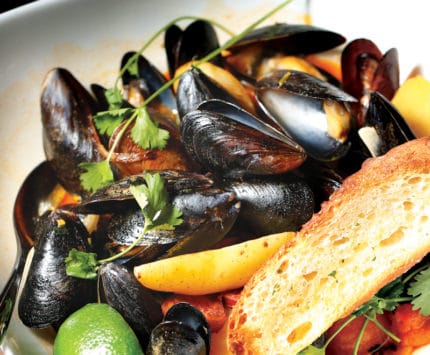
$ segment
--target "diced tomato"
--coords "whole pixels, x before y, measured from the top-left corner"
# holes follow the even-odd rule
[[[242,289],[235,289],[237,290],[232,290],[226,291],[220,294],[220,297],[225,307],[232,308],[237,302],[240,296]]]
[[[343,329],[329,344],[327,348],[327,354],[332,355],[352,354],[356,340],[364,322],[365,318],[364,315],[356,318]],[[367,354],[369,350],[382,344],[385,344],[388,340],[388,336],[382,331],[372,322],[368,322],[360,344],[358,354],[362,355]],[[347,320],[344,318],[334,323],[327,333],[327,337],[329,337]],[[390,323],[388,318],[385,314],[377,315],[378,321],[385,327],[389,329],[390,327]]]
[[[415,348],[430,344],[430,317],[426,317],[421,315],[418,310],[413,310],[411,304],[408,303],[399,305],[392,317],[393,327],[393,332],[401,338],[400,347],[410,347]],[[402,353],[396,353],[397,354],[404,354]]]
[[[199,296],[183,295],[175,294],[165,300],[162,304],[162,311],[164,315],[168,310],[171,307],[176,303],[185,302],[189,303],[198,309],[203,313],[206,318],[208,322],[212,332],[216,332],[220,330],[223,326],[227,319],[227,314],[225,310],[222,302],[219,298],[214,295],[205,295]]]

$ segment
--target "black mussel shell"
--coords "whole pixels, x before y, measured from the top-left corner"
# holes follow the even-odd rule
[[[375,91],[370,94],[369,104],[364,124],[358,131],[358,134],[368,151],[370,156],[374,157],[382,155],[392,148],[405,142],[416,138],[408,125],[402,116],[395,108],[388,99],[378,92]]]
[[[230,53],[225,59],[226,64],[239,76],[247,82],[254,83],[259,74],[261,66],[267,58],[275,57],[277,58],[283,55],[294,56],[300,56],[329,50],[338,46],[345,42],[345,38],[337,33],[310,25],[277,23],[277,24],[266,26],[253,30],[242,39],[228,48]]]
[[[183,222],[173,230],[156,230],[147,232],[144,237],[138,244],[139,248],[135,248],[133,258],[127,261],[128,265],[132,265],[181,254],[207,249],[223,238],[233,226],[239,213],[240,206],[237,202],[233,193],[214,188],[203,191],[195,191],[176,195],[171,203],[182,211]],[[129,208],[114,214],[107,224],[103,233],[109,240],[108,247],[118,251],[133,243],[141,234],[144,224],[144,218],[139,208]]]
[[[207,348],[211,347],[210,346],[210,339],[211,333],[209,325],[205,317],[201,311],[187,302],[181,302],[173,305],[166,313],[163,320],[166,321],[176,321],[188,326],[192,329],[198,332],[205,341]]]
[[[144,98],[146,98],[151,95],[163,86],[167,81],[163,74],[151,63],[142,55],[137,55],[137,65],[138,71],[137,75],[131,74],[127,69],[122,75],[122,81],[126,92],[128,86],[133,85],[138,88]],[[157,100],[171,110],[176,110],[176,100],[171,88],[168,88],[160,93],[155,100]],[[125,66],[132,57],[136,56],[136,52],[127,52],[123,57],[121,61],[121,69]]]
[[[196,355],[208,355],[209,351],[205,342],[199,334],[199,333],[189,327],[182,324],[176,321],[164,321],[155,327],[151,334],[149,344],[145,353],[148,355],[164,355],[168,354],[183,355],[187,355],[191,354]]]
[[[147,289],[139,283],[130,270],[125,266],[110,262],[101,265],[99,269],[100,284],[101,288],[100,293],[103,300],[117,310],[124,318],[136,334],[143,348],[146,347],[149,341],[149,336],[154,327],[162,321],[162,313],[160,303],[151,290]]]
[[[125,208],[137,205],[134,197],[130,191],[130,186],[137,186],[145,183],[144,173],[126,177],[102,188],[98,190],[92,195],[84,199],[80,204],[75,206],[77,212],[82,213],[91,213],[96,214],[123,212]],[[149,174],[159,173],[165,181],[165,185],[169,193],[173,195],[195,191],[205,190],[214,185],[214,181],[208,177],[197,173],[179,170],[163,170],[161,171],[148,171]]]
[[[270,48],[275,51],[292,55],[318,53],[324,51],[334,48],[345,42],[345,38],[341,35],[337,33],[311,25],[301,24],[292,24],[279,23],[258,28],[249,33],[239,41],[229,48],[230,51],[235,52],[240,50],[247,46],[257,44]]]
[[[238,221],[243,226],[257,235],[261,235],[277,233],[285,231],[296,231],[311,217],[314,211],[314,198],[312,190],[304,180],[294,175],[290,174],[267,178],[249,178],[243,181],[238,181],[232,182],[229,186],[234,192],[241,204],[241,208]]]
[[[234,105],[220,100],[208,100],[199,105],[198,109],[187,114],[183,117],[181,127],[181,137],[187,152],[203,167],[212,173],[227,177],[241,177],[247,175],[267,175],[283,173],[300,165],[305,160],[306,155],[303,149],[289,137],[263,122],[254,116]]]
[[[51,164],[63,186],[68,190],[75,193],[86,195],[88,193],[82,189],[80,179],[81,169],[77,166],[82,162],[93,162],[103,160],[107,153],[98,135],[92,120],[93,115],[98,109],[95,100],[70,72],[62,68],[55,68],[48,73],[44,81],[41,97],[41,112],[43,128],[43,142],[46,158]]]
[[[326,161],[336,160],[346,155],[349,149],[348,135],[355,122],[349,104],[358,101],[337,87],[303,72],[292,70],[276,70],[256,83],[256,94],[257,100],[262,110],[288,134],[304,148],[307,154],[317,160]]]
[[[210,348],[210,341],[211,335],[209,326],[205,317],[198,309],[187,303],[182,302],[172,306],[165,315],[164,319],[152,332],[149,345],[145,352],[148,354],[188,354],[205,355],[209,354]]]
[[[40,328],[51,326],[57,327],[70,314],[87,303],[95,301],[96,287],[95,281],[82,279],[66,275],[65,259],[73,247],[81,251],[90,251],[87,243],[88,233],[76,215],[61,211],[54,211],[41,217],[36,230],[36,239],[34,247],[34,253],[27,278],[20,298],[18,308],[19,316],[23,323],[29,327]]]
[[[210,23],[204,20],[196,20],[186,27],[183,31],[177,26],[173,25],[166,30],[164,40],[169,69],[170,77],[174,77],[176,69],[182,65],[193,60],[201,59],[206,55],[219,48],[219,41],[214,28]],[[221,56],[219,55],[211,60],[218,65],[221,65]]]
[[[198,105],[207,100],[214,99],[218,99],[237,104],[236,100],[234,99],[232,95],[218,85],[218,84],[196,67],[192,67],[183,74],[179,81],[177,92],[177,103],[179,116],[182,117],[187,113],[197,109]]]

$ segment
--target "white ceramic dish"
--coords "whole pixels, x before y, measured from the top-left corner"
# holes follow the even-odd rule
[[[120,58],[125,51],[139,49],[149,36],[172,19],[184,15],[195,15],[213,19],[238,32],[280,1],[247,0],[231,2],[220,0],[186,0],[175,3],[170,0],[147,1],[143,0],[120,1],[116,0],[40,0],[33,3],[0,15],[0,152],[0,221],[0,234],[2,238],[0,264],[0,287],[6,281],[15,259],[16,248],[12,223],[12,206],[18,188],[29,171],[44,159],[42,147],[39,108],[40,85],[47,71],[54,66],[65,66],[85,85],[95,82],[108,86],[112,84],[118,69]],[[387,0],[371,1],[313,0],[310,8],[314,24],[342,33],[348,40],[360,37],[371,38],[383,51],[396,46],[400,54],[402,81],[416,65],[421,65],[426,76],[430,65],[430,50],[428,46],[425,2],[418,0]],[[4,354],[45,354],[50,352],[49,340],[43,338],[47,335],[33,332],[24,327],[17,317],[15,311],[6,340],[0,349]],[[272,17],[269,22],[280,21],[300,22],[307,0],[297,0]],[[160,38],[144,55],[165,70],[165,59]]]

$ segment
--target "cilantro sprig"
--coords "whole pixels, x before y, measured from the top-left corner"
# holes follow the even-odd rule
[[[115,260],[125,255],[137,245],[143,238],[148,231],[157,229],[172,230],[183,222],[182,218],[182,212],[176,207],[169,202],[169,195],[165,186],[163,179],[159,173],[146,173],[144,176],[145,184],[130,187],[130,191],[135,198],[141,210],[145,220],[143,229],[140,235],[134,242],[121,252],[110,257],[103,259],[97,260],[97,254],[79,251],[76,248],[71,250],[65,260],[66,266],[66,273],[70,276],[86,279],[96,279],[98,269],[101,264]]]
[[[145,149],[164,149],[169,138],[169,134],[152,121],[146,108],[148,104],[152,101],[161,93],[172,86],[184,73],[177,75],[168,81],[152,94],[137,108],[122,108],[123,102],[119,82],[123,74],[127,71],[134,75],[138,72],[137,62],[140,55],[169,27],[183,20],[206,20],[232,36],[226,43],[197,61],[193,65],[197,67],[204,63],[209,61],[230,47],[267,19],[294,0],[286,0],[274,8],[236,35],[220,24],[214,21],[194,16],[181,16],[171,21],[156,32],[141,49],[131,56],[127,62],[121,69],[112,88],[109,89],[104,93],[109,104],[109,110],[97,113],[94,118],[97,129],[103,134],[111,135],[121,122],[126,122],[121,128],[120,132],[115,136],[115,140],[109,151],[104,163],[96,162],[89,162],[79,165],[84,171],[81,175],[81,185],[88,191],[93,192],[113,181],[113,173],[109,163],[115,149],[127,128],[132,122],[136,121],[131,133],[132,139],[140,146]],[[110,175],[106,170],[111,169]]]
[[[401,302],[411,302],[413,306],[413,310],[419,310],[420,314],[424,316],[430,316],[430,263],[425,263],[422,267],[416,270],[411,270],[405,274],[386,285],[375,295],[351,314],[339,328],[327,339],[322,347],[318,347],[311,345],[302,350],[298,355],[325,355],[326,349],[332,340],[349,324],[355,319],[360,316],[364,316],[366,318],[360,330],[354,345],[354,355],[358,354],[358,350],[367,325],[372,322],[387,335],[396,342],[401,342],[398,337],[383,326],[377,319],[376,314],[383,314],[385,311],[394,312]]]

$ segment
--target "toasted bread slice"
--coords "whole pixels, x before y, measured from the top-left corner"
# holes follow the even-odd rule
[[[235,354],[271,354],[294,355],[313,342],[338,319],[348,315],[368,300],[382,287],[405,272],[430,252],[430,136],[409,142],[393,149],[384,156],[367,160],[359,171],[346,179],[343,185],[302,228],[293,239],[281,248],[248,282],[230,316],[228,340],[230,351]]]

